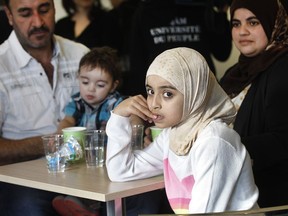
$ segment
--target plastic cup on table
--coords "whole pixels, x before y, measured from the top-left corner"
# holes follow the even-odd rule
[[[59,134],[52,134],[50,135],[46,135],[42,136],[43,146],[44,144],[45,155],[47,162],[47,168],[49,173],[55,173],[64,172],[65,170],[66,165],[66,161],[64,157],[63,158],[60,151],[63,145],[63,136]]]
[[[155,126],[151,126],[150,129],[151,129],[151,133],[152,141],[154,141],[158,135],[162,132],[163,128],[159,128]]]
[[[132,130],[131,141],[131,145],[133,150],[139,150],[143,149],[144,143],[143,139],[144,131],[144,125],[132,125]]]
[[[84,144],[85,154],[85,159],[87,167],[102,167],[105,165],[106,145],[106,134],[105,130],[92,130],[90,131],[86,131],[85,134],[85,140]]]
[[[75,127],[69,127],[62,129],[63,136],[64,140],[64,146],[66,146],[67,153],[67,155],[69,150],[70,158],[67,160],[71,163],[73,163],[77,161],[84,161],[84,147],[85,137],[86,127],[83,127],[77,126]]]

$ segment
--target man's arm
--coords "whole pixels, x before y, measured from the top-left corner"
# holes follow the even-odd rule
[[[4,138],[0,138],[0,165],[10,164],[13,163],[31,160],[34,159],[44,156],[44,149],[42,140],[40,136],[39,137],[25,138],[27,139],[17,140],[9,140]]]

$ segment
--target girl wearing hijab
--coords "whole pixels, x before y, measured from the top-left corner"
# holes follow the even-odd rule
[[[288,120],[287,107],[283,105],[288,93],[288,21],[287,13],[278,0],[234,0],[230,8],[232,33],[233,40],[240,53],[239,61],[226,72],[220,82],[221,85],[230,96],[237,107],[238,111],[234,124],[234,128],[239,134],[250,155],[253,162],[253,171],[256,184],[259,189],[259,198],[258,203],[260,207],[268,207],[288,204],[288,140],[287,136],[288,132]]]
[[[234,119],[236,112],[234,105],[218,83],[203,57],[195,50],[188,48],[181,47],[165,51],[155,58],[148,70],[146,77],[147,101],[143,96],[139,95],[126,99],[115,108],[107,124],[106,130],[108,137],[106,165],[109,177],[112,181],[120,182],[146,178],[164,173],[165,187],[169,202],[174,212],[178,214],[216,212],[243,210],[257,208],[258,190],[254,182],[250,158],[237,133],[228,126]],[[129,120],[130,115],[136,115],[149,122],[153,121],[157,127],[165,128],[157,138],[147,147],[142,150],[132,151],[130,147],[131,127]]]

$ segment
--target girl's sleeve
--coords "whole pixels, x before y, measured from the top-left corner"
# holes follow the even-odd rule
[[[121,182],[126,181],[146,178],[158,175],[163,173],[163,151],[160,144],[159,146],[156,142],[149,144],[151,145],[142,150],[137,150],[133,151],[130,146],[131,128],[129,118],[125,117],[119,116],[111,112],[111,116],[108,121],[106,128],[106,131],[108,138],[106,156],[106,164],[108,175],[111,181],[116,181]]]

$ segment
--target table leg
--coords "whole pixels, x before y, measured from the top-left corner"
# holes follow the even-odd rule
[[[109,201],[107,201],[106,204],[107,216],[116,216],[115,211],[116,213],[115,205],[115,201],[113,200]]]
[[[108,201],[106,202],[107,216],[126,216],[126,211],[125,198],[121,198],[123,199],[119,199]]]
[[[122,216],[126,216],[126,203],[125,198],[123,198],[121,199],[122,207]]]

